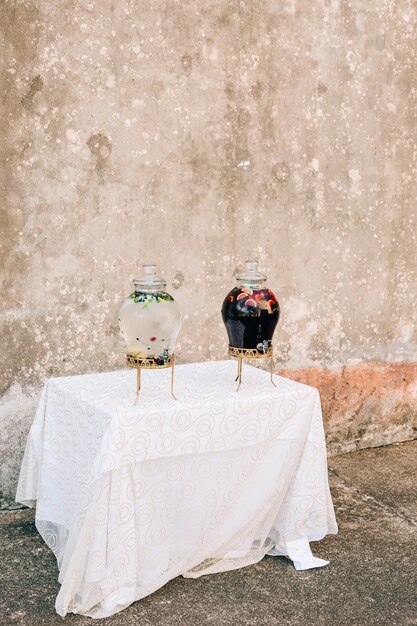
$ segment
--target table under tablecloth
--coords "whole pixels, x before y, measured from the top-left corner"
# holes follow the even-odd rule
[[[236,363],[230,360],[176,366],[176,402],[169,393],[169,370],[144,371],[140,400],[135,406],[135,371],[122,371],[51,379],[45,384],[27,443],[15,500],[36,508],[36,527],[57,558],[61,588],[55,604],[60,616],[72,612],[99,618],[108,616],[151,593],[179,574],[191,577],[238,568],[258,561],[266,554],[289,554],[298,570],[327,563],[313,558],[307,542],[338,532],[327,477],[327,460],[319,394],[314,388],[274,375],[274,387],[267,372],[244,364],[242,387],[235,391]]]

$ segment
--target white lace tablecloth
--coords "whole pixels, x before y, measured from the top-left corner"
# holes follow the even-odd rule
[[[244,364],[242,388],[236,393],[236,364],[233,360],[176,366],[176,402],[169,393],[170,370],[143,371],[140,402],[134,407],[135,370],[50,379],[45,385],[27,443],[15,500],[36,508],[36,527],[58,560],[61,588],[56,601],[56,611],[63,616],[70,611],[99,618],[108,616],[151,593],[178,575],[193,577],[233,569],[259,561],[266,553],[290,555],[297,570],[328,564],[312,556],[308,542],[338,532],[327,477],[327,461],[319,395],[316,389],[274,375],[275,387],[271,384],[268,372]]]

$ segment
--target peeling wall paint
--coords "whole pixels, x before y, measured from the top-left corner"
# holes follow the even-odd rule
[[[176,351],[181,362],[223,358],[226,353],[226,337],[220,315],[221,300],[233,284],[232,272],[248,256],[257,257],[281,303],[282,314],[275,345],[278,369],[335,371],[365,362],[407,364],[416,361],[416,112],[417,74],[416,51],[416,5],[411,0],[366,2],[342,0],[308,2],[180,1],[144,3],[138,0],[73,2],[2,1],[0,11],[2,35],[1,190],[1,390],[3,394],[1,450],[2,490],[13,492],[24,440],[33,414],[34,394],[47,377],[124,367],[123,346],[117,327],[117,310],[142,262],[156,261],[186,316]],[[359,446],[378,444],[363,410]],[[355,440],[357,431],[340,422],[340,432]]]
[[[417,432],[417,363],[399,363],[367,362],[356,365],[345,366],[334,370],[318,368],[291,370],[282,370],[279,374],[318,388],[320,392],[328,447],[331,455],[367,447],[379,446],[391,443],[414,439]]]

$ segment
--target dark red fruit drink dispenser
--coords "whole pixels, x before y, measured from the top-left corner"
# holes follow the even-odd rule
[[[257,271],[258,261],[247,260],[243,271],[236,274],[237,286],[233,288],[225,298],[222,308],[222,316],[228,334],[229,344],[229,355],[238,358],[238,390],[241,382],[242,358],[271,358],[271,381],[273,382],[272,372],[273,358],[272,338],[280,316],[280,308],[277,299],[272,291],[264,286],[267,277]]]

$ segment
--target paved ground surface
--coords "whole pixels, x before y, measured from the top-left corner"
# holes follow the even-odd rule
[[[417,625],[417,522],[416,471],[417,441],[343,455],[329,460],[331,487],[340,528],[339,534],[312,545],[315,555],[331,559],[329,567],[298,573],[286,559],[267,557],[258,564],[239,570],[201,578],[196,580],[177,578],[156,593],[108,619],[94,621],[74,615],[67,616],[64,621],[72,626],[104,623],[109,626],[200,626],[209,625],[293,626],[404,626]],[[33,522],[33,511],[5,512],[0,515],[0,594],[1,600],[0,625],[51,626],[62,624],[62,619],[54,613],[54,601],[58,590],[57,571],[54,558],[38,535]]]

